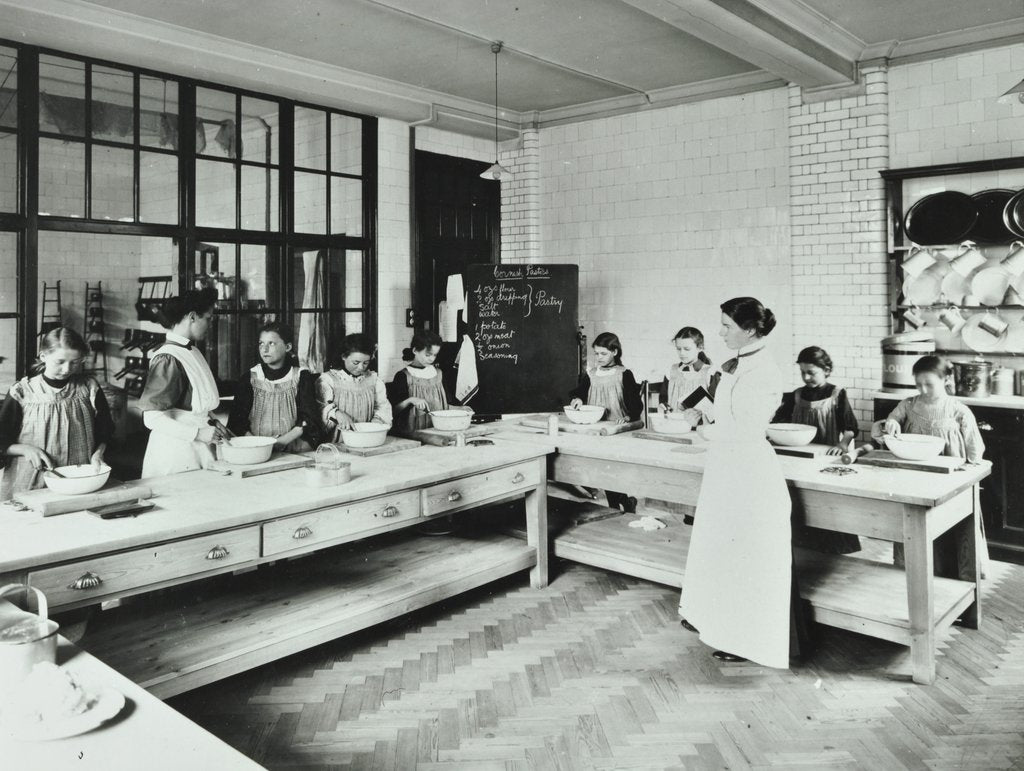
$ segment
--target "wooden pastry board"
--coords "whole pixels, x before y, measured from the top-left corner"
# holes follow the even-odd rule
[[[250,465],[240,465],[232,464],[222,460],[217,460],[212,463],[209,470],[232,476],[241,479],[298,468],[308,467],[313,465],[312,455],[303,455],[284,452],[273,454],[269,460],[263,463]]]
[[[875,466],[889,468],[906,469],[946,474],[951,473],[961,468],[965,462],[962,458],[943,456],[936,457],[925,461],[902,460],[889,451],[885,450],[874,450],[857,458],[856,464]]]
[[[635,438],[645,439],[677,443],[687,445],[699,444],[704,442],[696,432],[692,431],[682,434],[674,434],[662,433],[649,429],[640,429],[631,435]]]
[[[812,458],[825,455],[832,446],[824,443],[812,443],[804,446],[784,446],[772,445],[777,455]]]
[[[125,483],[108,480],[107,486],[92,493],[77,495],[58,494],[46,488],[39,489],[19,494],[17,500],[46,517],[79,511],[103,505],[153,497],[151,489],[138,483]]]
[[[337,444],[338,449],[345,453],[361,457],[370,457],[413,449],[420,447],[422,443],[413,439],[399,437],[387,436],[384,444],[378,447],[366,448],[356,448],[348,447],[343,444]]]
[[[617,423],[613,421],[601,421],[591,424],[574,424],[567,418],[559,415],[559,431],[569,433],[580,433],[607,436],[637,430],[643,427],[643,421],[636,421],[624,423]],[[548,415],[533,415],[520,420],[521,425],[534,428],[540,428],[546,430],[548,426]]]
[[[472,425],[464,431],[444,431],[433,428],[420,430],[413,433],[413,438],[423,443],[438,446],[449,446],[455,444],[456,436],[461,433],[468,439],[488,435],[496,432],[496,427],[491,424],[482,424],[480,425]]]

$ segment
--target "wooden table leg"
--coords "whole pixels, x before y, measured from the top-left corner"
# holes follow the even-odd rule
[[[973,499],[972,514],[953,528],[956,535],[958,551],[958,577],[962,580],[974,582],[974,603],[964,611],[960,618],[964,627],[978,629],[981,622],[981,575],[983,567],[981,563],[981,551],[978,541],[980,530],[981,511],[980,506],[979,487],[975,484]]]
[[[908,505],[904,510],[903,518],[905,569],[910,631],[910,644],[912,664],[912,677],[915,683],[931,684],[935,677],[935,637],[934,633],[932,581],[933,569],[933,544],[928,532],[926,512]]]
[[[535,588],[545,588],[548,584],[548,560],[549,554],[546,481],[547,477],[547,457],[542,457],[537,461],[540,466],[540,482],[536,488],[525,495],[525,509],[528,544],[537,551],[537,563],[530,573],[531,586]]]

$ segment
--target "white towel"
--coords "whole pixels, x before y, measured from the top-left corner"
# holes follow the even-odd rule
[[[463,287],[463,278],[461,274],[453,274],[448,276],[446,288],[446,300],[450,308],[458,310],[464,307],[465,297],[465,291]]]
[[[464,404],[470,401],[478,391],[478,375],[474,344],[468,335],[464,335],[457,359],[458,368],[455,394],[457,399]]]
[[[453,343],[458,341],[458,336],[457,332],[458,328],[457,320],[460,311],[452,307],[446,301],[442,301],[438,304],[439,326],[439,334],[443,342]]]

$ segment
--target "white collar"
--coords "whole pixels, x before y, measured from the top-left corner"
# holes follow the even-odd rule
[[[354,382],[358,382],[375,373],[371,370],[367,370],[363,375],[356,376],[349,373],[342,365],[341,367],[330,370],[338,376],[345,378]]]
[[[186,337],[170,331],[166,332],[166,340],[169,342],[176,343],[188,347],[195,342]]]
[[[595,367],[594,374],[599,377],[606,377],[618,373],[624,366],[616,364],[611,367],[605,368],[599,367]]]
[[[763,339],[758,339],[757,341],[742,347],[737,351],[737,357],[745,357],[756,353],[764,349],[765,343]]]
[[[432,379],[437,375],[437,370],[433,364],[420,368],[409,365],[406,368],[407,372],[412,376],[421,379]]]

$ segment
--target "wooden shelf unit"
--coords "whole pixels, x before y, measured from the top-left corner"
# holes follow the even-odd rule
[[[324,550],[309,556],[264,566],[239,581],[227,575],[128,603],[97,618],[79,645],[159,698],[166,698],[352,633],[536,566],[536,550],[520,539],[495,533],[478,535],[434,537],[398,536]]]

